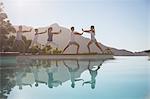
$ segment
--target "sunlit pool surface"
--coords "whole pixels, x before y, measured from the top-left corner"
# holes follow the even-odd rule
[[[25,59],[16,59],[16,57],[1,57],[0,60],[0,99],[150,99],[150,61],[148,61],[148,57],[115,57],[115,60],[48,60],[40,59],[36,60],[32,59],[33,60]]]

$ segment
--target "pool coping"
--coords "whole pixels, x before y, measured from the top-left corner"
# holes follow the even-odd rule
[[[80,54],[82,55],[72,54],[62,54],[58,55],[20,55],[16,57],[20,59],[21,58],[25,59],[23,58],[28,59],[49,59],[54,60],[52,59],[56,60],[55,59],[59,60],[64,59],[73,60],[77,59],[78,60],[86,60],[90,59],[91,61],[91,59],[95,60],[104,59],[114,59],[114,56],[112,55],[106,55],[102,54],[104,55],[101,54],[97,55],[99,54],[95,55],[86,55]]]

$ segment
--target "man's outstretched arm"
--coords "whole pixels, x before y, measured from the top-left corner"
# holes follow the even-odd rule
[[[39,34],[43,34],[47,32],[47,29],[46,31],[38,33]]]
[[[51,32],[54,34],[59,34],[63,31],[61,30],[58,32]]]
[[[88,33],[92,30],[86,30],[82,29],[83,32],[86,32]]]
[[[21,31],[25,33],[26,32],[31,32],[32,31],[32,27],[30,30]]]
[[[82,35],[83,33],[84,32],[81,33],[77,32],[73,33],[77,35]]]

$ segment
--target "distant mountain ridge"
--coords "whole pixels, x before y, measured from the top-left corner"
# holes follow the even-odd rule
[[[62,33],[58,35],[55,35],[53,40],[57,43],[60,49],[64,49],[68,43],[70,39],[70,30],[67,28],[60,26],[56,23],[53,24],[49,26],[53,27],[53,31],[59,31],[61,28],[62,32]],[[114,54],[114,55],[121,56],[133,56],[138,55],[142,56],[147,55],[147,53],[143,51],[144,52],[134,52],[136,53],[129,51],[128,51],[124,49],[119,49],[111,47],[109,47],[111,50]],[[79,35],[75,36],[76,41],[80,44],[79,54],[80,53],[88,53],[87,44],[90,39],[82,36],[77,36]],[[40,34],[38,41],[43,45],[45,45],[47,41],[48,35],[47,37],[47,33],[43,34]],[[34,37],[34,30],[32,30],[32,31],[28,33],[27,33],[22,34],[28,38],[26,39],[33,39]],[[71,46],[71,47],[67,49],[65,53],[76,53],[76,46]],[[91,47],[91,51],[94,52],[99,53],[99,49],[93,44],[89,47]],[[40,32],[44,31],[48,29],[48,27],[39,27],[38,30],[39,28],[39,32]],[[108,48],[108,46],[102,45],[104,44],[99,43],[104,50]],[[23,29],[27,29],[31,28],[31,26],[23,26]],[[16,30],[18,27],[19,26],[15,26]],[[14,33],[13,35],[15,35]]]

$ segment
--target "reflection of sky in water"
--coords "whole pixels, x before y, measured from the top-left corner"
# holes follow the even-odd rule
[[[15,70],[14,72],[19,73],[17,72],[22,73],[18,75],[22,77],[22,91],[21,89],[20,91],[18,86],[13,87],[12,90],[8,96],[8,99],[39,99],[43,98],[47,99],[51,98],[56,99],[84,99],[82,98],[91,99],[126,99],[145,99],[146,96],[150,94],[149,78],[150,76],[149,72],[150,68],[148,64],[150,63],[148,60],[147,62],[147,57],[116,57],[116,60],[110,60],[102,62],[104,61],[101,60],[97,61],[89,60],[91,61],[71,60],[58,61],[54,60],[52,61],[48,60],[48,61],[44,60],[28,62],[24,63],[21,60],[19,65],[23,64],[21,68]],[[95,71],[95,74],[94,72],[92,78],[89,70],[94,70],[98,69],[97,76]],[[90,87],[95,85],[95,88],[93,89]],[[36,83],[38,83],[38,86],[36,87]],[[100,65],[100,68],[98,68],[98,65]],[[18,66],[14,68],[18,68],[20,66]],[[24,72],[25,70],[25,74],[21,74]],[[28,64],[26,63],[30,63],[30,65]],[[84,84],[83,86],[83,82],[85,82]],[[67,66],[63,65],[66,64]],[[72,84],[73,82],[74,86]],[[58,63],[58,68],[57,66]]]

